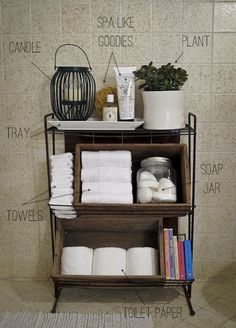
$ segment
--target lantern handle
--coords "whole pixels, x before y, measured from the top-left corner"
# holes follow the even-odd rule
[[[54,62],[54,67],[55,71],[57,67],[56,63],[56,59],[57,53],[59,50],[61,48],[65,46],[73,46],[79,48],[84,54],[87,60],[89,65],[89,68],[92,72],[92,69],[90,63],[90,62],[86,53],[81,47],[75,44],[74,44],[66,43],[68,44],[64,44],[58,47],[55,53]]]

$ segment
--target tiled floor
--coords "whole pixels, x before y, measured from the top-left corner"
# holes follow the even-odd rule
[[[236,281],[224,283],[222,282],[195,282],[193,286],[192,301],[196,314],[194,317],[189,316],[188,309],[182,289],[161,289],[163,288],[136,290],[132,289],[128,290],[94,290],[74,288],[67,289],[63,289],[60,298],[57,308],[57,312],[102,313],[120,313],[130,316],[142,317],[144,314],[152,316],[154,327],[161,327],[172,328],[170,327],[192,328],[196,327],[203,328],[211,328],[215,327],[228,328],[236,327]],[[48,282],[0,281],[0,312],[7,311],[17,312],[22,311],[37,311],[50,312],[54,300],[53,291],[53,284]]]

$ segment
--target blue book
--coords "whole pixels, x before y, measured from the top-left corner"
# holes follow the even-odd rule
[[[191,245],[191,241],[189,240],[185,240],[184,243],[185,262],[186,280],[192,280],[193,278],[192,261]]]
[[[169,230],[169,248],[170,264],[170,279],[175,279],[175,267],[174,252],[174,248],[173,233],[173,229],[171,228],[167,230]]]

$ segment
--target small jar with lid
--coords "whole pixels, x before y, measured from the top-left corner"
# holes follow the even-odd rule
[[[141,167],[137,173],[137,201],[140,203],[153,203],[172,202],[176,202],[177,200],[176,177],[176,173],[172,166],[171,159],[164,157],[149,157],[141,161]]]

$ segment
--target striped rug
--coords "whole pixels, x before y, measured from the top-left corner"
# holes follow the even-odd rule
[[[151,318],[126,318],[119,314],[87,314],[65,313],[58,313],[54,314],[48,313],[13,313],[7,312],[5,313],[0,313],[0,328],[151,328],[153,327],[152,323]]]

